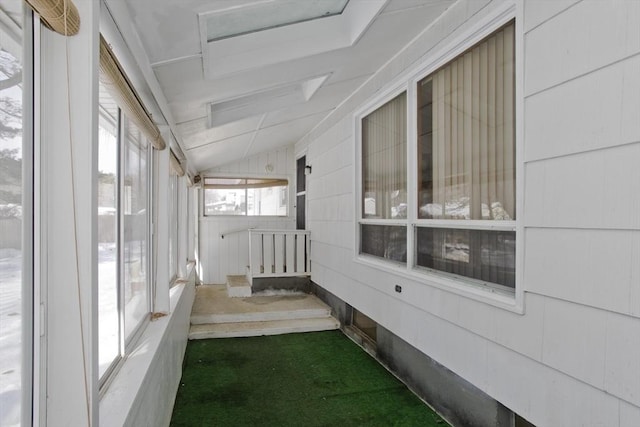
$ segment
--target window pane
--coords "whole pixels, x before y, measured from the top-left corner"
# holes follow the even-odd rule
[[[169,181],[169,216],[170,214],[169,221],[170,228],[169,237],[169,276],[172,280],[177,275],[178,257],[178,249],[177,251],[178,242],[178,176],[171,173]]]
[[[418,84],[418,155],[420,176],[418,182],[418,218],[492,220],[514,220],[516,215],[515,208],[515,154],[514,25],[510,24],[492,35]]]
[[[22,261],[23,250],[22,241],[22,217],[29,213],[22,210],[23,183],[22,178],[23,160],[22,155],[23,139],[22,126],[23,74],[21,41],[15,41],[15,35],[22,36],[22,14],[23,6],[21,1],[2,2],[2,11],[8,18],[9,24],[0,25],[0,80],[2,84],[0,91],[0,294],[0,394],[0,425],[20,425],[21,420],[22,326]]]
[[[425,228],[420,227],[417,230],[417,265],[505,286],[515,288],[515,231],[496,231],[453,229]]]
[[[98,298],[99,306],[99,375],[102,376],[110,365],[119,355],[119,326],[117,285],[118,281],[117,266],[118,253],[117,248],[117,222],[118,148],[117,143],[118,115],[117,106],[100,84],[99,135],[99,149],[98,162],[99,166],[98,187],[98,272],[99,294]]]
[[[335,0],[307,1],[303,2],[287,0],[278,2],[257,2],[252,6],[239,9],[233,8],[213,14],[207,15],[206,24],[207,41],[210,42],[227,38],[275,28],[302,22],[334,16],[342,13],[349,0]]]
[[[288,183],[287,179],[269,178],[205,178],[205,191],[204,195],[205,205],[205,215],[239,215],[262,216],[286,216],[288,211]]]
[[[296,196],[296,228],[299,230],[306,230],[306,194],[303,194]]]
[[[187,209],[186,215],[187,249],[187,261],[190,261],[194,259],[194,218],[192,218],[193,212],[192,203],[193,205],[193,190],[189,188],[186,188],[186,204],[187,202],[186,211]]]
[[[361,253],[396,261],[402,262],[406,262],[406,227],[402,226],[370,225],[364,223],[361,227]]]
[[[149,219],[147,205],[148,194],[147,153],[146,141],[141,133],[132,122],[126,119],[126,140],[123,146],[124,154],[122,194],[121,196],[123,212],[123,243],[124,261],[123,268],[124,284],[123,288],[125,316],[125,339],[127,339],[149,312],[148,303],[148,262],[147,258],[148,248],[148,229]]]
[[[245,215],[246,211],[246,190],[244,189],[205,189],[205,215]]]
[[[277,216],[287,216],[287,196],[286,186],[275,186],[277,187],[253,188],[247,189],[247,205],[248,215],[264,216],[268,215]]]
[[[363,195],[362,206],[363,218],[406,218],[407,197],[406,192],[407,187],[406,178],[407,173],[406,158],[406,92],[398,96],[362,119],[362,171]]]
[[[305,173],[306,161],[306,156],[301,156],[296,162],[296,194],[301,192],[306,191],[306,177]]]

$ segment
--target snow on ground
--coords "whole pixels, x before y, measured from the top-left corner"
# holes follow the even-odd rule
[[[20,422],[21,345],[22,341],[21,333],[22,317],[21,278],[22,260],[21,251],[12,249],[0,249],[0,425],[8,427],[19,426]],[[101,375],[118,355],[118,331],[117,294],[115,286],[117,274],[116,265],[117,252],[114,244],[99,244],[99,331],[100,337],[99,370]],[[131,306],[139,305],[136,298],[126,305],[134,312],[140,311]]]
[[[295,290],[277,289],[268,288],[264,290],[252,293],[252,296],[287,296],[304,295],[304,292],[299,291]]]
[[[22,312],[21,301],[21,282],[22,258],[20,250],[10,249],[0,249],[0,256],[0,426],[18,426],[20,422],[20,405],[21,359],[20,355],[21,347],[21,318]]]
[[[116,287],[117,269],[116,262],[117,252],[115,243],[101,243],[98,248],[99,270],[99,335],[100,339],[99,346],[99,375],[101,376],[111,363],[118,355],[118,326],[119,322],[117,308],[117,291]]]
[[[115,243],[100,243],[99,248],[99,335],[100,339],[99,346],[99,373],[100,377],[107,370],[119,353],[119,329],[118,298],[116,286],[117,280],[117,252]],[[125,314],[124,318],[125,326],[124,330],[126,338],[134,331],[136,327],[148,314],[148,309],[145,274],[140,265],[146,261],[139,251],[128,250],[132,247],[140,247],[140,241],[125,242],[125,253],[124,272],[125,279],[124,294]],[[143,282],[142,290],[135,285]]]

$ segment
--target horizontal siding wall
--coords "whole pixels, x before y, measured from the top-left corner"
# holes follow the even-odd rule
[[[230,233],[222,239],[222,235],[230,231],[245,230],[252,228],[295,229],[295,212],[294,208],[295,192],[295,163],[293,146],[253,156],[240,161],[215,168],[207,173],[214,175],[224,175],[237,176],[241,175],[266,177],[271,176],[287,176],[289,180],[289,216],[285,218],[273,217],[237,217],[231,216],[211,217],[203,217],[200,209],[199,237],[200,257],[200,276],[203,283],[226,283],[226,275],[241,275],[246,273],[249,262],[249,254],[248,235],[247,231]],[[274,168],[269,171],[266,165],[270,165]]]
[[[493,11],[505,4],[501,1],[459,1],[417,39],[382,68],[353,95],[296,145],[296,153],[305,152],[314,172],[307,178],[308,221],[312,242],[312,280],[538,426],[587,425],[640,426],[640,166],[640,2],[632,0],[610,2],[590,1],[522,1],[517,3],[524,58],[518,58],[523,67],[522,95],[524,140],[519,167],[524,174],[524,211],[520,216],[524,229],[523,289],[525,314],[521,315],[396,274],[354,261],[355,230],[355,162],[354,111],[392,85],[399,75],[421,63]],[[402,285],[402,294],[393,291],[396,284]]]
[[[640,13],[640,2],[629,0],[603,2],[584,0],[550,8],[547,14],[543,2],[525,2],[525,148],[524,153],[526,181],[524,222],[526,230],[525,290],[545,298],[542,363],[618,400],[609,411],[623,425],[640,425],[640,167]],[[585,387],[575,387],[582,394],[587,392]],[[529,10],[536,21],[528,22]]]

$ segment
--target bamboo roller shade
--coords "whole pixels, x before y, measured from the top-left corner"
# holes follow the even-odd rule
[[[127,117],[132,120],[145,135],[156,149],[161,150],[166,149],[166,144],[161,135],[160,131],[147,112],[123,70],[109,46],[102,36],[100,36],[100,62],[99,66],[100,74],[100,81],[122,110]]]
[[[78,33],[80,26],[80,17],[77,9],[71,0],[26,0],[26,2],[34,11],[40,15],[41,19],[47,27],[60,34],[68,36],[74,35]]]
[[[287,186],[289,182],[285,179],[271,178],[263,179],[241,178],[205,178],[204,189],[242,189],[247,188],[252,189],[273,187],[282,186]]]
[[[185,173],[184,169],[181,164],[177,157],[174,153],[170,148],[170,166],[172,171],[178,176],[182,177]]]

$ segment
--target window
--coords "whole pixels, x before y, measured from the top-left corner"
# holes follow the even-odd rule
[[[31,36],[23,28],[23,1],[10,0],[0,3],[0,89],[0,322],[0,420],[1,425],[21,425],[22,404],[29,405],[28,401],[22,402],[23,385],[28,392],[28,384],[22,384],[23,370],[29,373],[29,364],[22,365],[23,360],[29,360],[28,355],[23,355],[23,331],[29,331],[30,315],[23,308],[27,306],[25,299],[31,286],[31,269],[27,266],[32,255],[29,239],[23,238],[25,232],[29,232],[30,217],[32,213],[28,198],[22,196],[32,194],[32,183],[27,179],[23,180],[23,170],[29,171],[31,167],[32,140],[28,131],[30,103],[28,86],[32,72],[23,62],[23,43],[31,50]]]
[[[407,197],[407,143],[406,92],[399,95],[363,118],[361,123],[362,143],[362,185],[360,233],[361,237],[360,253],[406,263]]]
[[[228,178],[204,178],[204,196],[205,216],[226,215],[263,216],[286,216],[288,211],[288,181],[284,179]]]
[[[98,187],[98,235],[99,333],[99,372],[101,376],[120,355],[118,301],[118,204],[119,186],[118,153],[118,134],[119,112],[117,106],[100,85],[99,98],[99,145],[98,164],[99,168]]]
[[[149,317],[149,223],[149,172],[148,163],[150,147],[141,131],[127,118],[101,84],[99,98],[99,155],[98,199],[99,311],[99,375],[102,380],[125,353],[127,347],[144,321]]]
[[[125,317],[124,334],[125,340],[129,341],[133,334],[149,312],[148,274],[149,268],[149,240],[148,236],[149,228],[148,202],[149,176],[147,166],[148,152],[147,141],[138,128],[129,120],[125,118],[125,132],[126,138],[123,149],[123,192],[122,197],[123,211],[123,252],[124,262],[123,269],[124,281],[123,285]]]
[[[405,94],[400,95],[361,119],[362,180],[361,184],[360,253],[385,259],[408,263],[408,267],[420,271],[436,272],[512,291],[515,287],[516,208],[514,23],[510,22],[456,58],[417,82],[415,101],[408,104],[417,106],[416,156],[409,156],[417,162],[416,202],[412,207],[407,200],[406,131]],[[408,235],[407,225],[412,226]]]
[[[348,0],[325,0],[301,3],[294,1],[257,3],[251,7],[239,9],[233,8],[210,15],[206,20],[207,41],[210,42],[294,24],[338,15],[342,13],[347,5]]]
[[[356,309],[357,308],[352,308],[351,325],[354,327],[374,343],[377,341],[377,323],[372,319]]]
[[[194,203],[197,201],[196,194],[197,194],[195,189],[191,187],[186,188],[187,214],[187,224],[186,228],[187,232],[187,254],[186,252],[188,262],[195,260],[195,236],[196,230],[195,225],[198,218],[193,215],[197,215],[198,210],[194,207]]]
[[[171,173],[169,180],[169,228],[169,276],[171,281],[177,277],[178,273],[178,228],[179,224],[178,215],[179,196],[178,181],[178,177],[175,173]]]
[[[416,231],[417,265],[509,287],[515,288],[515,167],[514,26],[512,22],[418,83],[418,210],[419,226]]]

